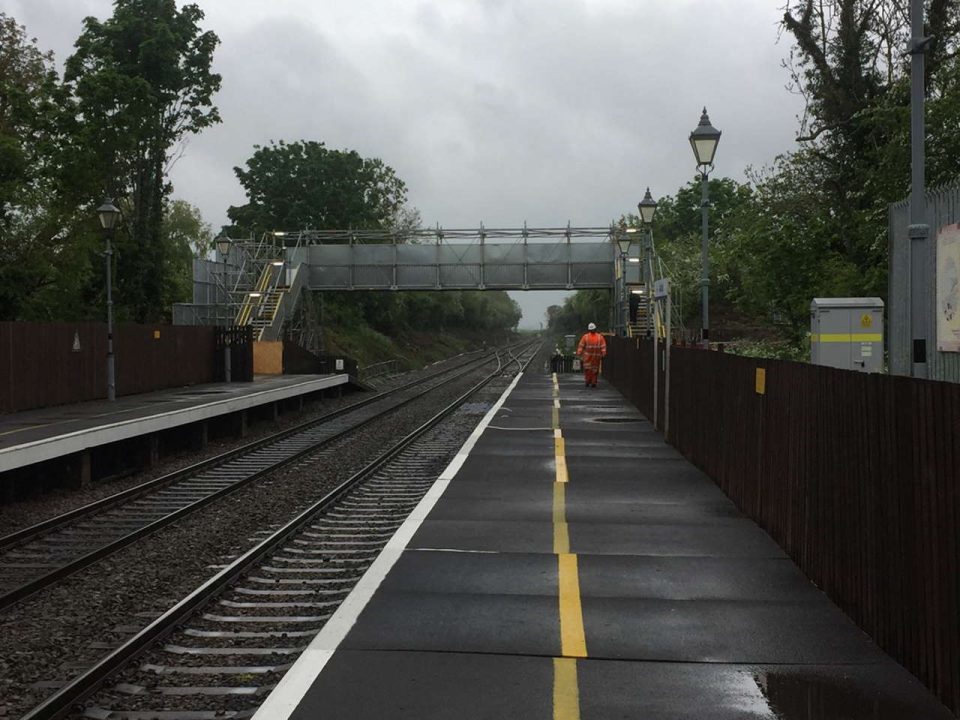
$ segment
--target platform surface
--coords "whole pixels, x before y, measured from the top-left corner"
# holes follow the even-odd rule
[[[320,375],[257,376],[252,383],[211,383],[118,397],[115,401],[99,400],[0,415],[0,472],[65,455],[88,448],[229,413],[347,383],[350,378],[344,374]]]
[[[796,719],[945,719],[953,717],[914,677],[890,659],[810,582],[772,540],[737,509],[709,479],[668,446],[643,417],[606,383],[588,390],[577,377],[533,374],[525,375],[495,413],[451,481],[439,480],[432,508],[407,522],[382,555],[384,577],[364,580],[256,715],[254,720],[492,718]]]

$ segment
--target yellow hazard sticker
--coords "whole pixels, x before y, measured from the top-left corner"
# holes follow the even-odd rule
[[[764,368],[756,368],[756,378],[755,383],[756,393],[761,395],[765,394],[766,377],[766,373]]]
[[[872,327],[873,322],[872,315],[866,313],[861,316],[860,321],[860,325],[864,328],[868,328]]]

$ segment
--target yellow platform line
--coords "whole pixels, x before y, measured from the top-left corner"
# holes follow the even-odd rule
[[[577,555],[567,553],[558,555],[559,575],[559,596],[562,656],[567,657],[587,657],[579,583]]]
[[[568,554],[570,551],[568,527],[565,518],[565,484],[558,482],[554,484],[553,506],[554,543],[553,552],[558,555]]]
[[[576,660],[572,658],[554,658],[553,715],[554,720],[579,720],[580,716],[579,697]]]
[[[554,720],[580,720],[579,692],[576,659],[587,657],[580,590],[577,555],[570,553],[569,529],[566,519],[566,488],[569,480],[565,454],[565,442],[559,424],[559,386],[557,375],[553,374],[553,423],[555,442],[556,479],[553,492],[553,516],[554,536],[553,549],[558,559],[558,595],[562,657],[554,658],[553,713]]]

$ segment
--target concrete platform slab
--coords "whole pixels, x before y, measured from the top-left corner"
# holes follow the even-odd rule
[[[785,554],[762,530],[749,520],[742,518],[721,524],[615,524],[578,522],[569,526],[571,552],[580,554],[629,555],[649,555],[666,557],[689,556],[718,557],[785,558]]]
[[[556,596],[558,569],[556,558],[548,554],[522,553],[461,553],[422,551],[411,551],[403,554],[394,569],[380,585],[383,590],[398,593],[426,593],[524,595]]]
[[[879,720],[947,720],[953,716],[931,697],[917,680],[896,665],[782,665],[778,666],[633,662],[584,660],[578,662],[578,678],[580,683],[581,719],[586,720],[610,720],[642,717],[646,720]]]
[[[522,520],[508,521],[475,521],[458,519],[448,520],[426,520],[411,540],[410,547],[417,549],[451,549],[465,552],[538,553],[553,553],[553,526],[548,517],[541,521]]]
[[[488,720],[508,718],[552,718],[552,699],[553,665],[549,658],[447,653],[354,651],[342,650],[333,657],[311,692],[289,717],[293,720],[314,720],[321,718],[332,720],[425,720],[429,718],[455,718],[459,720]]]
[[[356,650],[432,651],[553,657],[560,655],[559,614],[556,597],[548,595],[394,592],[383,589],[374,596],[341,647]]]
[[[736,600],[790,602],[822,602],[826,599],[799,570],[793,562],[785,558],[671,557],[600,555],[579,555],[579,576],[581,597],[689,600]]]
[[[791,602],[728,600],[698,600],[688,601],[627,598],[582,598],[583,615],[589,657],[655,661],[714,663],[822,663],[841,664],[882,662],[886,656],[836,608],[824,602]]]

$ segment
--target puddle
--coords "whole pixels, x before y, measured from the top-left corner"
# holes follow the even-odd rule
[[[833,677],[801,673],[771,672],[754,674],[754,679],[777,720],[895,720],[916,716],[917,708],[901,701],[877,687],[871,687],[856,678],[839,674]]]

